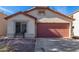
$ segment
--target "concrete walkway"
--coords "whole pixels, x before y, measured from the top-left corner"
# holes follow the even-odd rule
[[[48,38],[50,39],[40,38],[42,39],[37,39],[36,41],[35,48],[35,52],[78,52],[79,50],[79,40],[66,40],[58,39],[54,39]]]

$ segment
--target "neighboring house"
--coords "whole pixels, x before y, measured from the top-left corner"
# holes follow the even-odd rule
[[[7,28],[6,29],[7,25],[6,27],[7,23],[7,21],[3,18],[7,17],[7,15],[0,13],[0,37],[4,36],[2,37],[6,36],[6,32]]]
[[[7,31],[6,35],[9,37],[21,36],[23,34],[21,33],[25,31],[25,37],[32,37],[47,38],[71,38],[72,36],[72,23],[74,20],[74,19],[58,12],[49,8],[50,7],[35,7],[30,10],[22,12],[18,12],[18,13],[11,15],[5,18],[7,22]]]
[[[72,14],[74,19],[76,20],[74,21],[73,22],[73,26],[74,26],[73,30],[74,36],[79,36],[79,11],[76,11],[76,12]]]

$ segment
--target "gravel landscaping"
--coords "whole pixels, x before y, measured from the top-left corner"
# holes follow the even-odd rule
[[[34,52],[35,46],[35,40],[33,39],[7,39],[3,40],[5,39],[0,39],[0,52]]]

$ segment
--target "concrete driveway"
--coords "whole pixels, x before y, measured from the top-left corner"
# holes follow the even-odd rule
[[[78,52],[79,50],[79,40],[70,40],[72,39],[68,40],[57,39],[45,38],[41,38],[36,40],[35,48],[35,52]]]

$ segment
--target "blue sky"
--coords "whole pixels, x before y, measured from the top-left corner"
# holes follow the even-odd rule
[[[5,14],[10,15],[20,11],[25,11],[32,8],[32,6],[0,6],[0,12],[4,13]],[[60,12],[61,13],[62,13],[66,15],[72,14],[73,13],[77,10],[79,10],[79,6],[49,6],[50,8]]]

